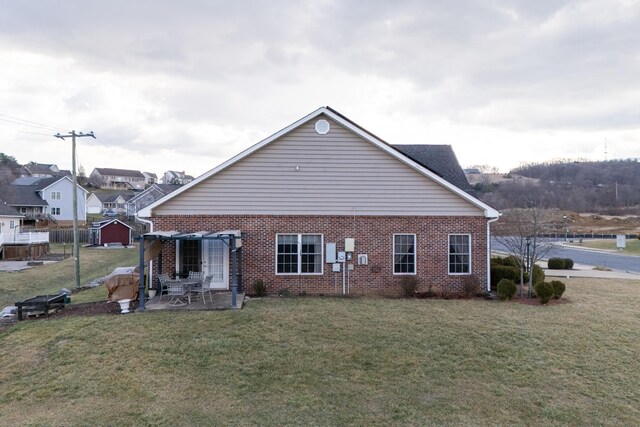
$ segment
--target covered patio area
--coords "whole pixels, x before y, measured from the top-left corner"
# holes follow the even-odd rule
[[[195,246],[198,250],[198,258],[185,265],[185,270],[179,269],[177,261],[175,271],[170,273],[177,279],[183,278],[191,272],[200,272],[210,277],[211,304],[205,304],[201,298],[179,309],[195,310],[228,308],[236,309],[241,307],[244,296],[242,284],[242,234],[240,230],[186,232],[172,231],[154,231],[139,236],[140,260],[139,268],[141,272],[139,295],[145,296],[145,265],[149,266],[148,270],[150,278],[149,283],[154,283],[154,269],[159,273],[164,273],[162,252],[166,244],[172,244],[176,254],[180,253],[180,248],[187,249]],[[138,312],[147,309],[175,308],[164,306],[169,303],[168,298],[160,301],[159,295],[148,302],[143,298],[139,298]],[[154,268],[154,259],[156,264]]]

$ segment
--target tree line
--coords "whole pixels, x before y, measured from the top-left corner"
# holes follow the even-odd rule
[[[594,162],[590,161],[564,161],[524,165],[510,171],[506,176],[514,179],[492,184],[483,181],[475,186],[476,196],[485,202],[499,209],[520,208],[528,208],[532,200],[536,200],[539,208],[555,208],[577,212],[590,212],[597,211],[610,214],[631,213],[640,213],[640,162],[636,159]],[[528,180],[518,180],[517,177],[532,178]]]

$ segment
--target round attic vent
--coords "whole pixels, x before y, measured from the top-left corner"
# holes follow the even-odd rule
[[[315,130],[318,134],[323,135],[327,134],[328,133],[330,129],[330,125],[328,121],[323,119],[319,119],[315,124]]]

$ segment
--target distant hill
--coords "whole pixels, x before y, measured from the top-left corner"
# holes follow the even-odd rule
[[[597,162],[579,161],[532,164],[516,168],[498,178],[491,174],[484,174],[474,177],[476,195],[482,200],[499,209],[506,209],[516,207],[525,207],[532,203],[545,208],[555,208],[577,212],[596,212],[614,214],[640,212],[640,162],[636,159]]]

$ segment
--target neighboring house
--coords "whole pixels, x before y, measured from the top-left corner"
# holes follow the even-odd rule
[[[185,174],[184,170],[180,172],[178,171],[173,171],[169,170],[164,173],[163,178],[163,184],[174,184],[183,185],[188,183],[194,180],[193,176]]]
[[[145,184],[148,186],[157,183],[158,181],[157,175],[154,173],[146,172],[141,173],[144,175],[145,179]]]
[[[0,246],[6,242],[12,242],[16,240],[16,237],[19,232],[22,220],[25,216],[20,214],[13,208],[0,199]]]
[[[2,184],[0,187],[0,198],[9,206],[13,208],[20,214],[24,216],[23,221],[23,225],[37,225],[39,222],[53,220],[48,214],[48,202],[40,197],[36,189],[31,186],[7,184]]]
[[[135,216],[138,211],[181,187],[181,185],[173,184],[153,184],[145,190],[137,194],[126,202],[126,216]]]
[[[52,177],[56,176],[60,171],[56,164],[52,164],[29,163],[24,165],[21,171],[21,177]]]
[[[95,191],[87,198],[87,213],[94,214],[101,213],[108,209],[113,210],[119,214],[126,214],[126,202],[137,194],[130,191]]]
[[[47,208],[46,212],[51,219],[56,223],[60,225],[70,225],[73,221],[73,183],[71,178],[67,176],[59,177],[38,178],[33,182],[34,177],[24,177],[16,179],[11,185],[23,187],[25,191],[35,191],[41,199],[47,202]],[[79,185],[77,185],[77,216],[80,223],[86,222],[86,207],[87,191]]]
[[[128,225],[116,219],[111,219],[92,223],[89,229],[90,241],[91,244],[100,246],[117,243],[126,246],[132,245],[132,228]]]
[[[90,175],[90,180],[98,185],[102,188],[126,189],[143,190],[145,187],[145,176],[139,171],[122,169],[104,168],[95,168]]]
[[[88,196],[86,204],[87,212],[89,214],[98,214],[103,212],[103,205],[100,199],[100,194],[97,192],[93,192]]]
[[[162,241],[159,263],[165,272],[184,274],[192,270],[201,270],[214,277],[212,283],[221,290],[229,287],[229,272],[235,269],[227,244],[215,236],[243,236],[235,243],[242,255],[240,274],[246,288],[261,279],[268,284],[269,293],[288,289],[292,293],[337,294],[347,293],[400,295],[405,277],[415,277],[422,292],[428,287],[461,291],[465,276],[475,275],[487,290],[489,285],[490,223],[500,217],[498,212],[443,177],[463,176],[454,156],[420,156],[430,150],[418,147],[406,156],[407,147],[390,145],[329,107],[322,107],[220,165],[186,185],[139,211],[138,215],[152,221],[154,230],[147,238]]]

